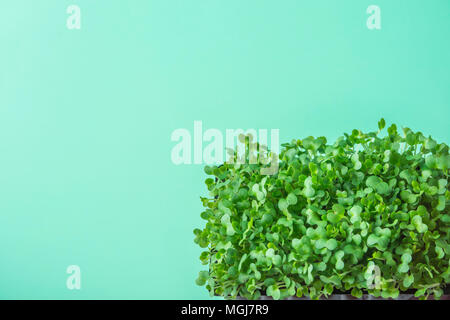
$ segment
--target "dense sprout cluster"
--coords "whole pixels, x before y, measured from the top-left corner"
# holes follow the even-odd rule
[[[279,159],[279,171],[273,175],[261,175],[259,164],[207,166],[205,172],[215,177],[205,180],[211,197],[201,199],[206,210],[200,215],[207,223],[203,230],[194,229],[195,242],[205,250],[200,257],[202,263],[209,266],[209,270],[200,272],[196,284],[205,285],[211,294],[232,298],[240,296],[256,300],[261,294],[281,299],[291,296],[307,296],[314,299],[340,291],[360,298],[364,291],[376,297],[395,298],[402,292],[413,288],[417,297],[426,298],[430,295],[439,298],[450,278],[449,199],[448,177],[450,164],[449,147],[444,143],[438,143],[430,137],[406,128],[399,134],[395,125],[389,126],[387,134],[380,134],[386,124],[383,119],[378,123],[379,131],[366,133],[356,130],[339,138],[329,145],[324,137],[310,137],[284,144]]]

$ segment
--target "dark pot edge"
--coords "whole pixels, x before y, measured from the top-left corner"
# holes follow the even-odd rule
[[[413,295],[415,294],[400,294],[396,299],[390,298],[374,297],[373,295],[367,294],[363,294],[362,298],[357,298],[349,294],[333,294],[327,297],[322,297],[317,300],[421,300]],[[307,297],[301,297],[301,298],[294,296],[286,298],[282,300],[312,300]],[[265,300],[275,300],[270,296],[265,296],[265,295],[256,300],[260,300],[258,301]],[[450,300],[450,294],[443,294],[439,300]],[[235,300],[249,300],[246,298],[241,296],[237,296]],[[429,296],[427,300],[434,300],[434,296]]]
[[[336,291],[334,293],[330,295],[330,297],[335,296],[348,296],[353,298],[354,299],[359,299],[354,297],[353,297],[350,292],[350,291],[346,292]],[[441,297],[441,301],[445,297],[450,297],[450,285],[446,285],[443,289],[443,294]],[[416,291],[415,289],[410,289],[399,294],[399,298],[401,296],[413,296],[413,298]],[[378,298],[373,296],[366,292],[363,292],[363,297],[365,296],[369,296],[373,299],[385,299],[383,298]],[[293,297],[287,298],[288,300],[293,300],[293,298],[298,299],[310,299],[308,298],[299,298],[295,296],[291,296]],[[263,297],[267,297],[267,299],[265,300],[272,299],[270,296],[263,295],[260,296]],[[242,300],[246,300],[246,298],[239,296]],[[213,295],[216,297],[222,297],[219,295]],[[328,298],[324,298],[329,300],[331,300]],[[402,299],[398,299],[396,300],[400,300]]]

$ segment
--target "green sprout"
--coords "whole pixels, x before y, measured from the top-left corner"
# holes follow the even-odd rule
[[[439,299],[450,278],[449,200],[450,196],[448,178],[450,163],[449,147],[406,127],[400,135],[395,124],[391,125],[383,137],[385,122],[382,118],[378,124],[378,131],[365,133],[357,129],[339,138],[332,144],[328,144],[325,137],[309,137],[284,144],[279,157],[279,171],[272,175],[261,175],[263,164],[224,164],[220,166],[207,166],[204,171],[213,177],[206,180],[209,197],[201,198],[205,209],[200,215],[206,222],[204,229],[194,229],[195,241],[204,250],[200,257],[201,262],[209,267],[208,271],[200,271],[197,284],[206,286],[211,294],[233,299],[239,296],[255,300],[264,294],[279,300],[294,295],[316,299],[329,296],[333,291],[348,292],[359,298],[365,292],[376,297],[395,298],[404,291],[414,289],[416,297],[423,299],[433,296]],[[372,271],[375,267],[379,272],[376,285],[372,285]]]

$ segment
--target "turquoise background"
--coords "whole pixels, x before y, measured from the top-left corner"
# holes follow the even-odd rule
[[[200,195],[206,195],[202,165],[173,165],[169,154],[175,143],[170,141],[171,132],[179,127],[193,130],[193,120],[202,120],[204,128],[280,129],[280,142],[309,135],[324,135],[330,140],[355,128],[367,130],[376,129],[378,118],[430,134],[439,141],[449,143],[450,69],[450,0],[307,1],[229,0],[94,1],[90,0],[4,0],[0,7],[0,299],[200,299],[209,297],[207,291],[194,283],[198,271],[206,268],[197,260],[201,250],[194,244],[192,230],[202,225]],[[80,265],[82,275],[82,290],[66,289],[66,267],[72,264]],[[82,13],[82,30],[68,30],[66,8],[71,4],[79,5]],[[381,6],[382,30],[368,30],[366,8],[372,4]]]

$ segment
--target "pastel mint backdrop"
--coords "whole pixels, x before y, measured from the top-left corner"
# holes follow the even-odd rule
[[[195,285],[194,281],[201,266],[198,257],[201,251],[193,242],[192,228],[202,226],[200,195],[205,195],[204,175],[201,165],[173,165],[170,156],[172,131],[178,128],[193,130],[193,120],[202,120],[204,128],[279,128],[281,142],[310,135],[325,135],[329,140],[353,129],[375,129],[379,118],[431,134],[435,139],[449,143],[450,4],[448,0],[301,1],[235,0],[94,1],[90,0],[16,0],[0,2],[0,298],[63,299],[198,299],[209,297],[205,289]],[[79,5],[82,13],[82,30],[66,30],[66,8],[71,4]],[[66,267],[73,264],[81,266],[82,290],[66,289]],[[381,6],[382,30],[368,30],[366,8],[372,4]]]

